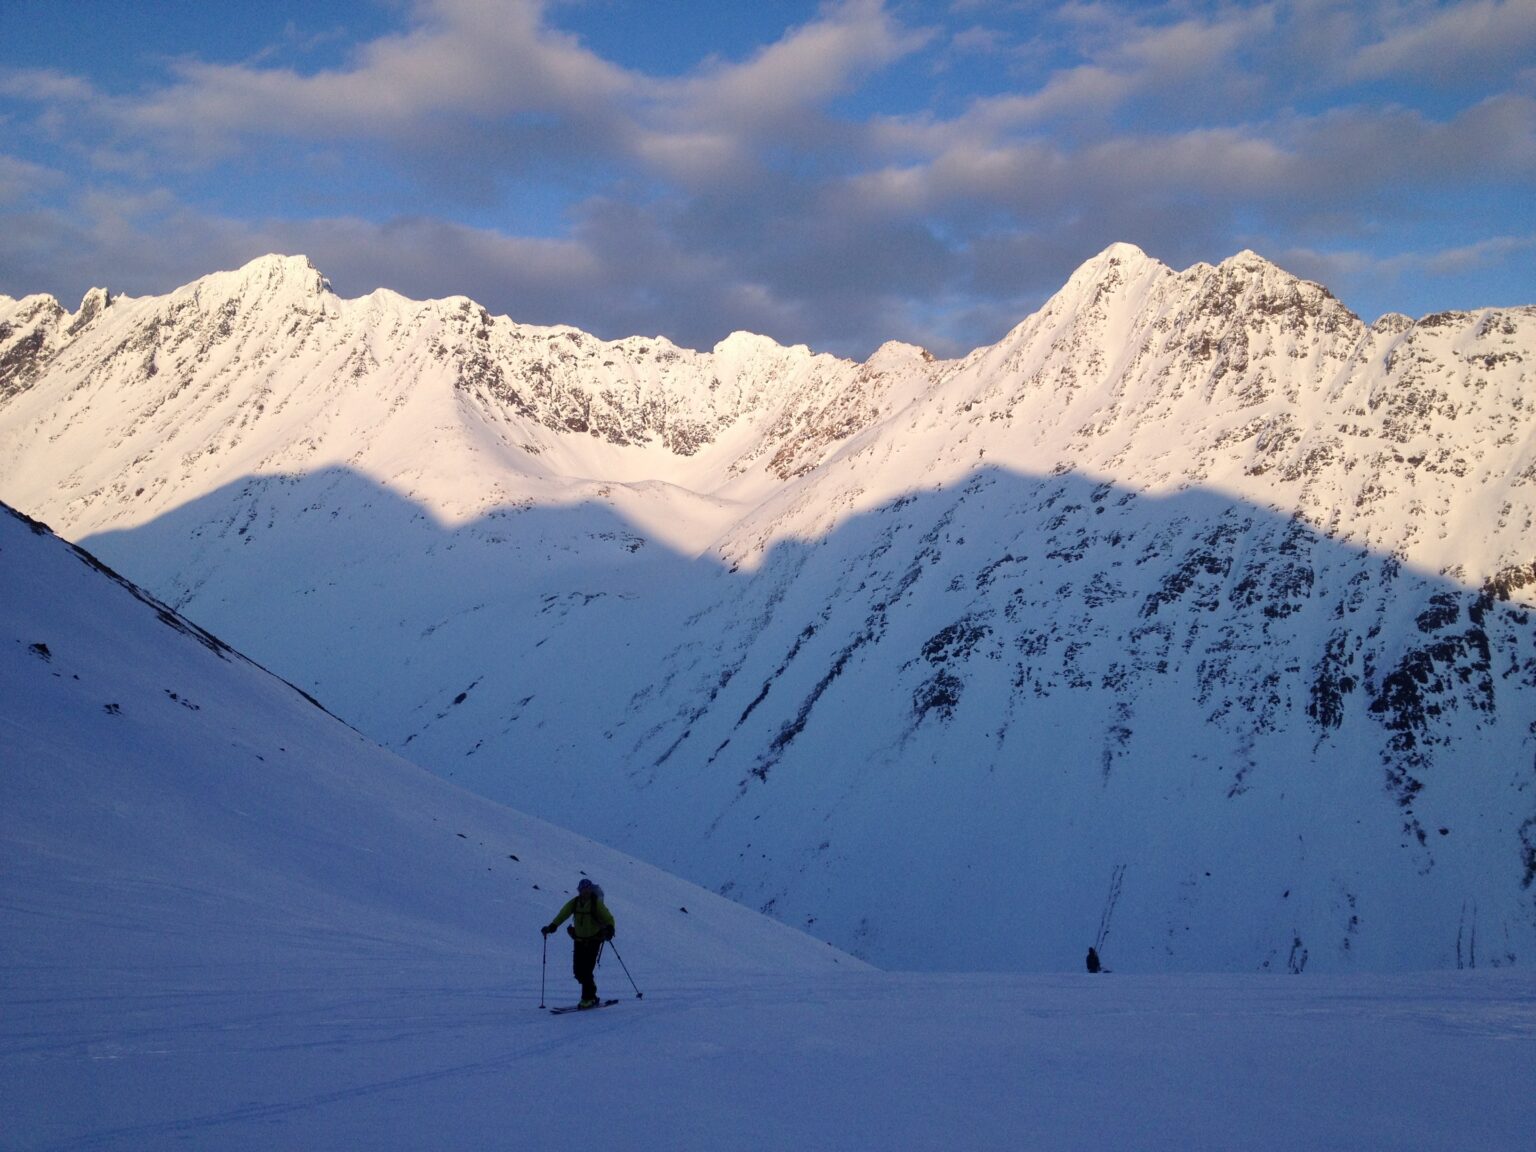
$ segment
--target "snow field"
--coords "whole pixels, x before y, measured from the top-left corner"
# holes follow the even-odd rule
[[[611,958],[599,970],[600,986],[622,1002],[598,1012],[554,1017],[537,1010],[537,949],[521,944],[500,960],[416,954],[270,966],[257,963],[108,973],[34,971],[6,982],[0,1037],[0,1095],[11,1149],[400,1149],[498,1148],[664,1150],[1114,1149],[1525,1150],[1536,1113],[1536,984],[1526,975],[1484,972],[1404,976],[970,976],[862,974],[676,979],[658,953],[626,955],[647,996],[637,1002]]]

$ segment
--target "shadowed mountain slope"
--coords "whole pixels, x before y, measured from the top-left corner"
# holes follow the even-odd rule
[[[248,564],[215,566],[195,591],[204,612],[249,626],[254,605],[284,604],[252,639],[262,660],[308,651],[309,686],[365,730],[452,779],[610,841],[873,958],[920,967],[934,944],[929,932],[1001,886],[1010,912],[991,930],[999,952],[977,966],[1069,968],[1108,917],[1120,963],[1142,967],[1417,966],[1511,962],[1527,951],[1536,919],[1536,814],[1531,722],[1536,716],[1536,633],[1529,608],[1498,582],[1473,590],[1323,536],[1301,522],[1198,491],[1156,497],[1075,476],[1023,477],[992,469],[850,519],[820,541],[778,543],[750,570],[675,555],[599,507],[526,511],[449,528],[356,477],[336,473],[217,493],[151,527],[94,541],[104,554],[153,569],[198,524],[244,525]],[[283,528],[287,501],[324,530]]]

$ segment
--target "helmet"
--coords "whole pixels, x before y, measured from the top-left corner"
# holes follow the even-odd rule
[[[580,893],[584,893],[594,888],[593,882],[589,879],[584,877],[578,882],[577,891]]]

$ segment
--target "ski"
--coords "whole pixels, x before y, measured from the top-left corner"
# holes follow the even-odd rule
[[[614,1005],[619,1003],[619,999],[608,999],[599,1002],[588,1009],[583,1009],[578,1005],[572,1005],[549,1008],[550,1014],[561,1014],[588,1011],[595,1009]]]

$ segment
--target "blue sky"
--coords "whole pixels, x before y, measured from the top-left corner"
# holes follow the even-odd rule
[[[738,327],[854,356],[903,338],[951,355],[997,339],[1110,242],[1129,241],[1177,268],[1252,248],[1297,274],[1323,282],[1364,318],[1536,301],[1536,0],[1275,0],[1265,3],[996,0],[765,0],[745,4],[683,0],[265,0],[260,4],[181,0],[4,0],[0,5],[0,293],[53,292],[70,308],[90,286],[153,294],[270,251],[307,254],[348,297],[383,285],[417,298],[463,293],[522,322],[575,324],[608,338],[654,333],[704,348]]]

